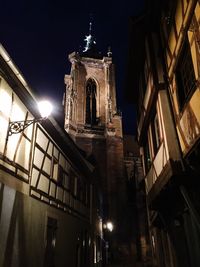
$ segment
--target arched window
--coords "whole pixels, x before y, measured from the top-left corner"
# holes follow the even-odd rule
[[[87,82],[86,87],[86,124],[95,125],[97,123],[96,116],[96,84],[94,80],[93,79],[89,79]]]

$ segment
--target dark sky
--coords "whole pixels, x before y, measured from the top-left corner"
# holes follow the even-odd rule
[[[126,103],[123,96],[125,71],[127,58],[128,42],[128,23],[129,17],[140,13],[143,9],[143,0],[129,0],[85,1],[76,0],[66,1],[58,1],[37,0],[33,1],[11,0],[1,2],[0,28],[0,37],[1,42],[23,74],[25,78],[34,91],[42,96],[46,96],[53,101],[58,113],[61,105],[64,89],[64,74],[69,74],[70,70],[70,64],[68,60],[68,54],[74,51],[80,51],[80,46],[84,47],[84,39],[88,31],[91,14],[93,18],[93,31],[96,38],[97,46],[102,53],[105,54],[108,46],[111,46],[113,54],[113,61],[116,66],[116,76],[117,98],[118,107],[123,113],[125,132],[134,133],[134,107]]]

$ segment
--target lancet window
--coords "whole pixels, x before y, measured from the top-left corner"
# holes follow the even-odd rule
[[[97,121],[96,116],[96,83],[93,79],[89,79],[87,82],[86,87],[86,124],[95,125]]]

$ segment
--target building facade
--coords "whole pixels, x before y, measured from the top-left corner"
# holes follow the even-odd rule
[[[4,48],[0,45],[0,266],[8,267],[13,266],[17,267],[28,266],[69,266],[73,267],[92,266],[101,266],[99,259],[102,251],[98,244],[98,239],[102,234],[102,221],[99,215],[99,206],[98,191],[94,179],[95,167],[88,162],[69,136],[58,124],[52,116],[45,120],[38,120],[40,116],[36,108],[37,102],[35,97],[22,75]]]
[[[146,1],[147,7],[145,14],[136,18],[132,18],[130,32],[133,50],[130,50],[130,61],[129,78],[132,71],[134,81],[130,79],[129,94],[139,100],[137,103],[138,118],[137,135],[143,163],[148,211],[149,223],[149,233],[151,241],[153,260],[153,266],[190,266],[195,267],[199,266],[200,245],[199,194],[200,185],[199,180],[200,175],[199,168],[199,139],[200,135],[199,126],[200,119],[199,69],[199,26],[200,6],[199,1],[181,1]],[[133,38],[137,35],[137,40]]]

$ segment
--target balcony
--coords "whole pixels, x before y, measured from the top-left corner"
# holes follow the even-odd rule
[[[156,104],[159,121],[160,137],[160,143],[158,149],[153,153],[154,148],[153,145],[152,134],[149,134],[150,138],[149,143],[150,144],[149,148],[151,152],[151,165],[147,173],[145,178],[148,201],[152,201],[159,193],[173,176],[179,174],[181,167],[181,156],[180,149],[177,142],[174,141],[177,140],[176,132],[171,113],[168,96],[166,91],[163,90],[158,92],[158,99]]]

